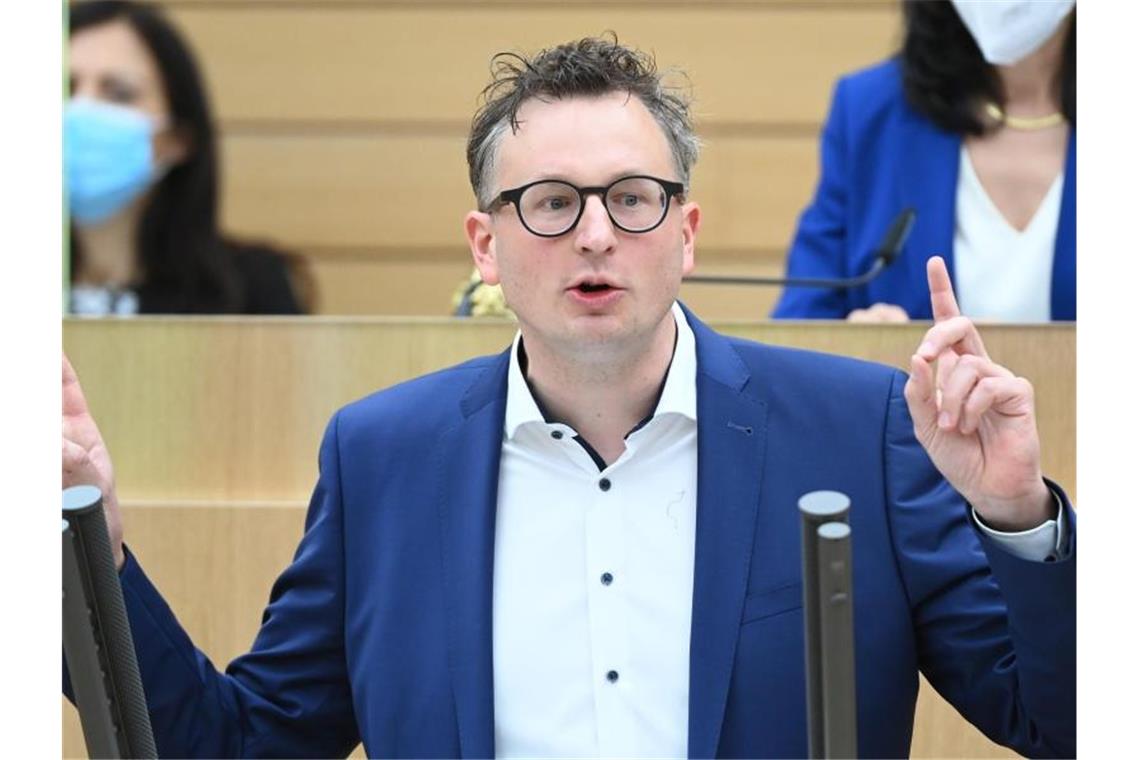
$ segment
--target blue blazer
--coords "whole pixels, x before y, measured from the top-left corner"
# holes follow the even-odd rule
[[[893,59],[839,80],[822,136],[819,182],[812,203],[803,211],[787,262],[788,277],[852,277],[867,271],[875,258],[874,252],[895,217],[907,206],[916,209],[916,223],[900,257],[869,285],[844,291],[801,287],[786,288],[771,314],[776,318],[844,318],[850,311],[882,301],[902,306],[913,319],[932,319],[925,269],[926,259],[935,254],[945,257],[952,279],[955,273],[953,251],[956,194],[962,136],[946,132],[912,109],[905,99],[898,62]],[[1051,319],[1076,320],[1075,208],[1076,204],[1076,128],[1070,134],[1054,254],[1051,290]]]
[[[851,495],[860,756],[908,756],[920,669],[950,701],[991,738],[1034,756],[1075,754],[1075,550],[1059,562],[1025,562],[987,543],[974,528],[961,497],[940,477],[915,439],[902,392],[905,375],[887,366],[722,337],[688,314],[696,337],[699,473],[690,666],[688,750],[691,757],[805,757],[806,733],[798,497],[826,487]],[[121,580],[160,756],[338,756],[362,740],[369,755],[389,757],[492,757],[495,752],[492,645],[492,578],[497,490],[509,357],[506,351],[416,379],[352,403],[333,416],[320,449],[320,474],[294,561],[276,581],[252,650],[219,673],[189,639],[130,553]]]

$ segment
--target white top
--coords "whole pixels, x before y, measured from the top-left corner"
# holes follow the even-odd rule
[[[693,333],[677,303],[673,305],[677,334],[674,353],[653,418],[627,435],[625,452],[602,470],[565,424],[546,422],[525,380],[519,362],[520,334],[511,350],[497,508],[493,581],[493,666],[496,757],[686,757],[688,746],[689,661],[695,554],[697,467],[696,345]],[[1041,560],[1055,553],[1066,530],[1053,519],[1035,529],[1007,535],[978,524],[1008,550],[1026,559]]]
[[[972,165],[967,148],[962,145],[956,200],[956,222],[954,240],[955,289],[962,313],[974,319],[1010,322],[1048,322],[1051,317],[1051,286],[1056,234],[1060,210],[1064,170],[1056,177],[1027,227],[1020,231],[1011,226],[987,194]]]
[[[687,753],[690,622],[695,550],[697,453],[695,341],[681,309],[674,303],[677,336],[674,355],[656,410],[649,423],[629,434],[621,457],[601,471],[567,425],[546,423],[520,371],[516,336],[510,363],[497,512],[493,582],[493,636],[495,743],[497,757],[684,757]]]
[[[98,286],[76,285],[71,288],[69,296],[70,313],[77,316],[107,316],[111,315],[126,316],[138,314],[139,308],[139,300],[137,294],[130,290],[122,290]]]

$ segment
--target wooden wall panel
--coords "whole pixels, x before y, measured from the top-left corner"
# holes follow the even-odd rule
[[[289,136],[240,134],[226,137],[222,152],[226,168],[223,217],[226,227],[240,233],[269,234],[300,247],[368,247],[465,246],[461,221],[474,202],[467,180],[462,137],[397,135],[373,136]]]
[[[320,251],[309,255],[310,270],[323,300],[335,297],[335,304],[320,304],[320,312],[362,316],[376,314],[411,316],[420,315],[443,316],[451,313],[451,298],[461,282],[465,282],[473,269],[471,257],[466,247],[457,247],[447,250],[368,250],[360,252]]]
[[[116,474],[124,498],[139,500],[246,501],[298,501],[307,499],[316,474],[316,445],[334,409],[377,389],[476,355],[500,351],[511,341],[515,328],[509,321],[430,318],[286,318],[236,319],[219,317],[194,319],[162,318],[99,321],[67,320],[63,344],[79,374],[116,463]],[[1045,470],[1075,496],[1075,329],[1070,325],[990,326],[983,329],[989,351],[1003,364],[1034,381],[1037,391]],[[905,368],[927,325],[848,325],[841,323],[763,323],[741,321],[719,323],[725,332],[770,342],[857,356]]]
[[[693,83],[701,121],[720,123],[818,123],[824,113],[834,79],[839,73],[874,63],[888,54],[898,41],[898,7],[888,4],[828,5],[692,3],[680,5],[652,3],[459,3],[418,5],[410,3],[343,4],[339,3],[169,3],[170,14],[196,44],[223,120],[283,121],[300,123],[353,121],[442,122],[466,129],[480,91],[487,81],[490,56],[501,50],[531,51],[574,38],[614,30],[622,41],[655,53],[660,65],[682,67]]]
[[[430,135],[281,136],[241,134],[227,135],[222,152],[226,168],[223,217],[226,227],[237,233],[276,238],[289,245],[301,248],[366,248],[465,247],[463,217],[475,204],[467,177],[462,138]],[[694,172],[692,199],[702,204],[703,220],[699,240],[700,248],[781,249],[789,242],[797,215],[813,191],[817,170],[817,145],[814,137],[769,137],[758,139],[727,137],[710,139]]]
[[[310,257],[323,314],[444,314],[456,284],[471,270],[461,220],[474,203],[462,166],[462,140],[443,136],[382,135],[331,137],[231,135],[222,144],[227,167],[224,215],[227,228],[245,236],[274,240]],[[727,136],[710,139],[695,173],[693,198],[702,204],[703,220],[698,243],[698,268],[705,272],[779,275],[783,270],[784,251],[799,211],[812,192],[817,164],[815,140],[796,137],[772,137],[758,140]],[[779,291],[774,288],[750,292],[737,288],[716,291],[718,296],[700,300],[705,317],[724,319],[766,316]],[[700,291],[715,294],[708,285]]]
[[[343,315],[444,316],[451,313],[451,299],[461,282],[465,282],[472,270],[471,256],[466,248],[457,246],[449,249],[367,249],[358,251],[349,249],[307,250],[310,271],[323,300],[319,311]],[[781,290],[775,287],[720,286],[686,282],[681,289],[680,299],[708,319],[750,320],[764,318],[771,310]],[[699,247],[696,272],[772,277],[779,276],[784,270],[784,254],[780,251],[740,251]]]

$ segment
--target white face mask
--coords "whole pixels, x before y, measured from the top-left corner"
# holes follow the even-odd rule
[[[1011,65],[1020,61],[1035,51],[1050,38],[1075,5],[1076,0],[950,0],[987,61],[994,65]]]

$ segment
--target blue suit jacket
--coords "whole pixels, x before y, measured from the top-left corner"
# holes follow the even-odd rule
[[[839,80],[821,140],[820,178],[813,200],[802,214],[788,258],[788,277],[851,277],[867,272],[875,257],[874,252],[894,219],[906,207],[916,210],[916,223],[899,259],[868,285],[844,291],[801,287],[787,287],[771,314],[777,318],[844,318],[851,310],[882,302],[901,305],[913,319],[928,319],[932,316],[925,270],[926,259],[935,254],[945,257],[952,279],[955,273],[953,251],[956,194],[962,136],[944,131],[911,108],[904,96],[898,62],[891,60]],[[1076,204],[1076,128],[1070,134],[1054,254],[1051,290],[1051,319],[1076,320],[1075,208]]]
[[[699,474],[690,667],[689,754],[693,756],[805,756],[806,744],[798,496],[827,487],[851,495],[860,755],[884,757],[908,755],[920,667],[939,690],[990,737],[1033,755],[1075,753],[1075,551],[1058,563],[1022,562],[978,537],[959,495],[939,476],[916,441],[901,390],[906,376],[885,366],[723,337],[688,315],[696,336]],[[331,756],[346,753],[361,739],[372,756],[487,757],[495,753],[492,668],[492,577],[497,485],[509,356],[476,359],[377,393],[340,410],[329,425],[320,450],[320,474],[294,561],[275,583],[254,648],[220,674],[193,646],[132,555],[121,578],[160,756]]]

